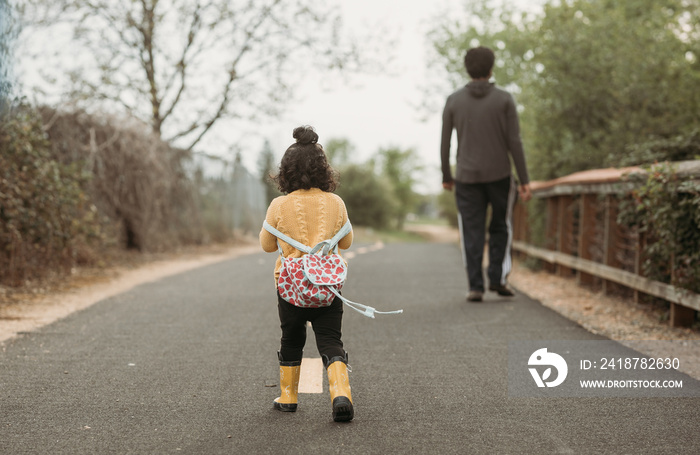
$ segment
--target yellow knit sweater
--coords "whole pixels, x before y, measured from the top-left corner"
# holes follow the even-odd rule
[[[347,211],[343,200],[333,193],[325,192],[317,188],[313,188],[309,190],[297,190],[274,199],[267,210],[266,221],[281,232],[302,243],[311,247],[324,240],[332,238],[342,227],[348,219]],[[260,244],[265,252],[278,252],[278,239],[263,228],[259,233]],[[303,253],[283,241],[279,240],[284,257],[301,257]],[[352,245],[353,233],[351,232],[338,243],[339,249],[347,249]],[[282,259],[278,257],[274,272],[276,284],[278,280]]]

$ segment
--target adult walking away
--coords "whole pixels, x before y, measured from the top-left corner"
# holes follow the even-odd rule
[[[513,291],[507,285],[507,277],[511,270],[512,211],[518,192],[524,202],[531,198],[528,173],[519,130],[519,122],[515,103],[511,94],[489,82],[495,60],[494,52],[485,46],[469,49],[465,57],[465,67],[472,81],[448,97],[443,113],[441,145],[441,158],[444,190],[455,189],[460,222],[460,229],[469,285],[468,301],[482,301],[485,287],[482,266],[485,238],[487,210],[490,204],[492,214],[488,229],[488,248],[489,264],[487,272],[490,290],[502,296],[514,296]],[[457,131],[457,156],[456,175],[453,179],[450,163],[451,138],[453,129]],[[515,166],[520,183],[516,186],[510,157]]]

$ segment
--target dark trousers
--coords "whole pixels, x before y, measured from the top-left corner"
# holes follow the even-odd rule
[[[512,218],[513,206],[516,200],[517,192],[514,180],[510,177],[494,182],[472,184],[459,182],[455,182],[457,206],[460,216],[460,230],[465,262],[470,290],[475,291],[485,291],[482,265],[486,232],[486,226],[488,207],[491,206],[491,218],[488,228],[489,239],[488,244],[489,265],[487,272],[490,285],[506,284],[507,277],[511,270]]]
[[[317,348],[320,354],[330,359],[336,356],[344,357],[345,353],[341,339],[341,333],[343,310],[343,303],[337,296],[330,306],[318,308],[303,308],[295,306],[281,298],[278,293],[278,309],[282,332],[280,354],[284,361],[301,361],[306,340],[306,322],[310,321],[315,334]]]

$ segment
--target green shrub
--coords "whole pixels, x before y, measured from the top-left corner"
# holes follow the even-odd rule
[[[666,138],[654,138],[644,142],[628,146],[622,164],[627,166],[648,164],[664,161],[680,161],[698,159],[700,156],[700,128],[696,127],[686,133]]]
[[[100,237],[101,233],[95,211],[81,187],[89,177],[74,166],[68,166],[51,159],[48,142],[37,114],[24,106],[3,118],[0,128],[0,282],[10,285],[20,285],[28,280],[40,277],[53,269],[68,270],[81,258],[79,253]]]
[[[376,175],[371,166],[351,164],[340,169],[341,183],[336,192],[345,202],[350,219],[354,225],[370,227],[376,229],[386,229],[393,228],[393,223],[396,218],[398,203],[394,195],[391,184],[385,179]]]
[[[640,186],[632,192],[629,198],[622,203],[618,219],[620,223],[636,227],[646,236],[647,245],[644,251],[643,272],[650,279],[668,283],[697,293],[700,292],[700,182],[679,179],[669,162],[648,167]]]

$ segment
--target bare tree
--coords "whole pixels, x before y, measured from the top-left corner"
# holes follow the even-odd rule
[[[58,33],[72,32],[70,43],[55,51],[57,65],[45,65],[42,70],[48,78],[58,84],[57,72],[68,74],[63,93],[84,107],[99,103],[112,109],[117,106],[148,123],[157,135],[188,150],[193,149],[218,121],[227,118],[253,118],[257,115],[275,113],[294,92],[293,87],[306,73],[329,69],[357,69],[361,64],[357,45],[343,35],[338,4],[326,1],[293,0],[26,0],[20,13],[30,24],[27,40],[37,39],[36,30]],[[38,61],[50,61],[51,42],[36,46]]]

